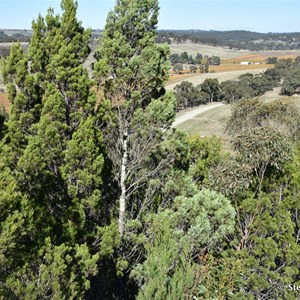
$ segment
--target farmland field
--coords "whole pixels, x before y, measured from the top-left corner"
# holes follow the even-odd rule
[[[214,135],[221,138],[225,150],[230,150],[230,138],[225,132],[226,121],[230,114],[231,109],[231,105],[222,105],[224,106],[217,107],[203,113],[202,113],[195,117],[183,123],[182,123],[175,127],[186,132],[190,135],[210,136]]]
[[[173,44],[169,45],[172,54],[173,53],[177,53],[179,54],[185,51],[189,53],[191,55],[196,56],[197,53],[201,53],[203,55],[214,56],[218,56],[221,58],[233,58],[238,56],[250,54],[252,52],[248,50],[236,50],[223,47],[216,47],[202,44],[198,43],[193,43],[189,42],[191,43],[185,43]]]
[[[283,50],[261,51],[239,50],[235,49],[231,49],[224,47],[217,47],[196,43],[187,42],[185,43],[173,44],[169,45],[171,53],[177,53],[179,54],[185,51],[194,56],[198,53],[200,53],[203,55],[214,56],[218,56],[223,59],[222,63],[231,63],[234,61],[238,62],[241,61],[263,61],[269,57],[287,58],[289,57],[294,58],[300,55],[300,50]]]
[[[262,68],[251,70],[252,69],[247,70],[243,69],[244,70],[214,73],[196,74],[188,74],[191,76],[186,76],[172,79],[166,86],[166,90],[171,90],[178,84],[183,81],[188,81],[192,83],[195,85],[201,84],[205,79],[210,78],[215,78],[219,80],[219,82],[225,81],[228,80],[234,80],[238,79],[239,76],[246,73],[258,74],[266,70],[268,68],[264,68],[260,67]]]
[[[278,57],[279,59],[294,58],[298,56],[300,56],[300,50],[275,50],[273,51],[265,51],[253,52],[246,54],[242,54],[237,56],[230,59],[224,59],[223,58],[222,63],[228,63],[244,61],[260,62],[264,62],[268,57]]]

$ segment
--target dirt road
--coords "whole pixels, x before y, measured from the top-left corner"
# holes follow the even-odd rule
[[[209,103],[211,104],[204,105],[200,107],[198,107],[190,111],[188,111],[182,115],[176,118],[172,125],[172,127],[176,127],[178,125],[195,117],[198,115],[207,111],[223,105],[225,105],[222,103]]]

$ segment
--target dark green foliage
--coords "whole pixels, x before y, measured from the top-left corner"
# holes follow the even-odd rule
[[[213,252],[218,250],[218,246],[225,234],[229,234],[233,231],[234,225],[234,218],[235,212],[229,201],[224,196],[208,190],[204,190],[191,197],[180,196],[175,199],[173,209],[166,209],[161,211],[157,214],[151,214],[146,217],[147,230],[146,241],[146,254],[147,258],[142,264],[138,264],[131,273],[140,286],[140,292],[137,299],[181,299],[192,297],[198,293],[193,289],[196,273],[202,262],[200,256],[209,249]]]
[[[283,95],[292,96],[292,95],[297,93],[298,95],[300,92],[300,82],[299,78],[300,74],[300,67],[298,66],[293,67],[295,68],[290,69],[288,73],[286,75],[283,81],[281,89],[281,92]]]
[[[114,10],[109,13],[97,55],[93,83],[82,65],[89,52],[90,31],[83,28],[76,18],[77,2],[62,0],[63,15],[59,16],[50,8],[46,17],[39,16],[33,23],[33,32],[28,53],[18,44],[14,45],[10,54],[3,62],[3,75],[8,88],[11,110],[9,117],[2,110],[0,124],[0,298],[7,299],[219,299],[297,299],[298,291],[278,290],[279,285],[300,284],[299,161],[299,112],[294,106],[277,102],[265,104],[257,100],[242,99],[260,95],[276,86],[284,77],[284,87],[292,86],[297,73],[298,60],[278,60],[275,67],[258,76],[246,74],[236,81],[219,84],[218,80],[208,79],[196,87],[185,81],[176,87],[176,98],[163,87],[169,75],[169,50],[167,45],[156,45],[157,33],[158,1],[117,0]],[[178,109],[209,101],[235,102],[226,130],[232,136],[233,154],[222,156],[220,139],[191,137],[171,127],[175,117],[176,99]],[[196,60],[186,52],[180,56],[172,55],[174,61],[181,59],[188,63],[218,64],[219,58],[197,55]],[[98,89],[99,101],[96,101],[95,84]]]
[[[175,63],[174,68],[173,66],[173,71],[177,74],[179,74],[182,70],[183,72],[183,67],[182,63]]]
[[[145,2],[129,1],[117,1],[113,12],[108,15],[107,22],[101,40],[101,46],[98,52],[98,61],[95,65],[95,78],[98,85],[104,92],[104,98],[101,103],[100,107],[109,101],[112,116],[111,120],[103,120],[104,115],[99,115],[99,120],[102,124],[109,157],[113,166],[113,178],[117,181],[118,188],[114,192],[115,200],[120,197],[119,223],[121,235],[124,231],[125,215],[130,219],[141,215],[140,211],[149,201],[148,196],[148,184],[157,179],[174,165],[177,154],[171,150],[173,146],[169,148],[165,145],[174,139],[172,133],[167,134],[166,130],[171,126],[175,115],[174,98],[165,92],[164,84],[168,76],[169,63],[168,59],[169,51],[167,45],[155,45],[158,10],[158,1],[150,0]]]
[[[108,234],[104,232],[99,235],[99,228],[105,224],[102,219],[103,208],[101,204],[102,172],[104,162],[102,136],[96,126],[95,111],[96,99],[90,88],[91,84],[86,71],[81,65],[88,52],[89,31],[85,31],[76,18],[77,4],[71,0],[66,0],[61,3],[63,16],[55,15],[51,8],[44,20],[40,15],[33,25],[33,34],[28,53],[26,55],[18,44],[12,47],[11,54],[3,63],[4,78],[9,84],[9,98],[12,103],[10,116],[7,125],[7,133],[3,139],[4,145],[1,150],[1,171],[6,179],[1,182],[1,206],[6,207],[6,214],[1,215],[1,234],[0,247],[4,252],[5,271],[1,273],[1,294],[8,298],[37,299],[48,297],[55,299],[67,299],[82,298],[90,286],[90,278],[98,273],[99,250],[97,241]],[[10,198],[5,197],[7,189],[11,189]]]
[[[201,85],[201,91],[207,94],[208,94],[209,98],[208,97],[209,101],[208,102],[218,101],[220,97],[221,92],[219,83],[217,79],[206,78],[204,81]]]
[[[266,60],[266,64],[276,64],[276,63],[278,59],[277,57],[268,57]]]
[[[176,109],[178,110],[196,106],[202,104],[204,104],[208,102],[209,95],[206,93],[201,91],[200,86],[194,87],[193,84],[187,81],[183,81],[178,85],[176,85],[174,89],[175,93],[176,101]]]

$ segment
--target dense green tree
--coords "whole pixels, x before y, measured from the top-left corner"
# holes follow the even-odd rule
[[[282,83],[281,90],[281,92],[283,95],[292,96],[293,94],[300,93],[300,82],[299,78],[300,72],[300,68],[298,65],[297,67],[291,68],[286,75]]]
[[[221,92],[219,83],[217,79],[208,78],[204,80],[204,81],[201,85],[201,90],[209,95],[209,102],[218,101],[220,97]]]
[[[198,68],[194,65],[193,65],[189,67],[191,73],[196,73],[197,69]]]
[[[106,233],[99,229],[104,223],[103,212],[105,206],[101,200],[102,172],[104,163],[101,134],[96,124],[95,113],[96,97],[90,90],[91,84],[86,70],[81,65],[88,52],[88,39],[91,31],[85,31],[76,17],[77,3],[71,0],[63,0],[61,4],[63,16],[55,15],[51,8],[44,20],[40,15],[33,25],[33,36],[28,55],[23,52],[19,44],[13,47],[10,55],[4,63],[4,76],[9,85],[10,98],[12,105],[2,152],[1,171],[7,178],[1,181],[1,206],[6,207],[6,213],[1,215],[1,246],[7,265],[1,275],[1,292],[4,298],[39,299],[43,298],[62,299],[82,298],[90,286],[90,279],[98,272],[99,248],[102,244],[97,242]],[[12,153],[8,158],[3,156],[9,149]],[[10,189],[11,193],[10,199],[5,196]]]
[[[173,53],[170,55],[170,59],[171,65],[175,66],[174,65],[181,62],[180,57],[178,53]]]
[[[222,100],[226,102],[227,103],[231,103],[239,100],[243,97],[244,97],[246,91],[245,90],[239,81],[228,80],[226,81],[221,82],[220,86],[222,93]]]
[[[195,183],[200,187],[208,180],[209,172],[210,168],[211,168],[221,160],[221,143],[220,139],[214,136],[212,137],[207,137],[193,136],[189,138],[190,150],[190,157],[189,155],[190,163],[190,173],[192,176]]]
[[[195,60],[197,64],[201,64],[203,57],[203,55],[199,53],[197,53],[196,56]]]
[[[278,57],[268,57],[266,60],[266,64],[276,64],[276,63],[278,59]]]
[[[185,51],[183,52],[182,52],[180,56],[181,60],[181,63],[189,63],[189,56],[187,52]]]
[[[175,91],[176,102],[176,106],[177,110],[195,106],[202,104],[207,103],[209,95],[201,91],[199,87],[195,87],[191,82],[186,81],[182,81],[179,85],[176,85],[174,89]]]

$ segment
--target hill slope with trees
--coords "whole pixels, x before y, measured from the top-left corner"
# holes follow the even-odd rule
[[[76,16],[77,2],[72,0],[61,0],[62,15],[58,15],[50,8],[46,17],[38,16],[33,23],[29,49],[25,53],[19,42],[13,46],[8,57],[2,61],[3,79],[7,85],[11,107],[10,113],[0,117],[0,299],[158,299],[296,299],[299,291],[289,287],[299,285],[300,245],[299,201],[300,169],[299,127],[300,113],[296,107],[278,102],[267,105],[255,99],[238,99],[234,107],[226,130],[232,138],[234,153],[222,155],[220,141],[215,138],[188,137],[185,133],[171,127],[176,114],[176,97],[165,89],[170,67],[170,52],[168,46],[156,44],[159,9],[158,0],[116,0],[114,9],[109,13],[96,57],[92,80],[82,63],[89,54],[90,30],[85,30]],[[217,82],[213,80],[205,83],[201,88],[214,102],[216,94]],[[293,63],[280,62],[281,73],[286,75]],[[246,75],[244,84],[255,85],[256,79]]]

